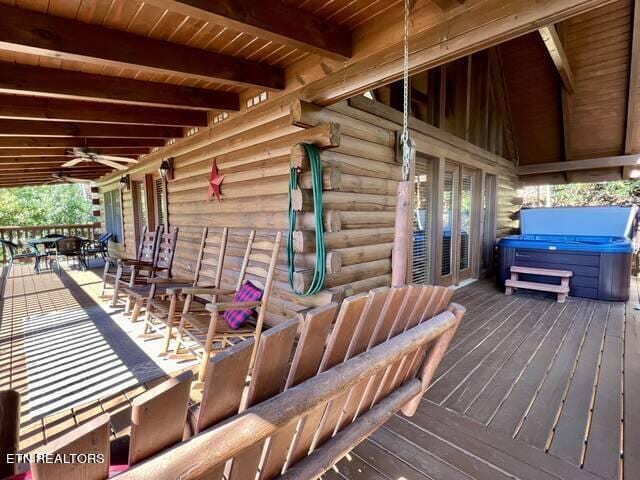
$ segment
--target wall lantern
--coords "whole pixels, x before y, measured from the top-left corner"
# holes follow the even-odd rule
[[[163,160],[159,168],[159,172],[162,178],[165,179],[169,179],[172,177],[173,171],[173,157],[170,157],[170,158]]]
[[[121,191],[126,191],[130,190],[130,179],[129,175],[125,175],[120,178],[119,185]]]

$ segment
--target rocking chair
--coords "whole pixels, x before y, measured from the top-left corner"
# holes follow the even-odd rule
[[[182,349],[186,348],[200,358],[198,377],[199,385],[204,381],[210,356],[246,338],[254,338],[255,342],[250,364],[253,365],[267,310],[281,242],[282,234],[278,232],[274,241],[255,241],[255,231],[251,231],[245,255],[233,291],[222,288],[183,288],[182,292],[188,299],[196,295],[210,295],[213,301],[204,307],[210,313],[192,312],[185,306],[178,330],[176,350],[174,355],[179,359],[182,354]],[[253,291],[262,290],[261,298],[251,301],[240,301],[248,284]],[[237,316],[245,313],[250,317],[241,325],[231,325]],[[218,301],[218,296],[233,297],[230,302],[222,303]],[[195,346],[185,344],[185,336],[193,342]],[[223,315],[225,311],[229,315]]]

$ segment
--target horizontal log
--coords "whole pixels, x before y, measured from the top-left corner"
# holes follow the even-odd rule
[[[229,184],[222,183],[220,190],[223,199],[242,198],[275,194],[288,193],[288,189],[289,175],[282,175],[274,177],[268,177],[259,182],[252,181]],[[204,176],[187,179],[188,181],[175,184],[168,192],[174,195],[174,201],[186,201],[186,199],[207,200],[207,191],[209,184],[209,178]],[[215,197],[209,200],[216,201]]]
[[[379,212],[351,211],[340,211],[341,223],[344,229],[366,228],[370,225],[376,224],[377,225],[393,226],[395,223],[395,211]]]
[[[322,169],[322,187],[323,191],[330,190],[339,190],[342,184],[341,173],[339,169],[332,167]],[[310,190],[313,185],[311,172],[302,172],[298,179],[298,184],[300,188]]]
[[[392,164],[396,164],[395,157],[396,159],[395,151],[393,148],[367,141],[345,135],[343,135],[339,146],[335,147],[335,151],[342,154],[365,158]]]
[[[36,120],[52,120],[153,125],[179,126],[186,127],[206,127],[208,123],[208,116],[206,111],[184,109],[180,108],[166,108],[146,106],[134,106],[103,102],[94,102],[20,95],[0,94],[0,118],[18,118]]]
[[[328,274],[325,279],[325,287],[335,287],[377,276],[387,274],[391,271],[391,259],[384,259],[382,260],[345,266],[337,273]],[[294,273],[294,288],[298,291],[306,291],[309,287],[313,279],[313,272],[307,271],[305,272],[298,272]]]
[[[361,280],[342,286],[345,296],[350,296],[368,292],[371,290],[379,287],[390,286],[392,281],[391,273],[382,275]]]
[[[186,197],[182,200],[175,197],[172,193],[171,186],[171,182],[169,182],[169,213],[173,215],[194,214],[210,215],[213,223],[216,215],[222,213],[247,213],[259,211],[264,213],[267,212],[287,212],[288,198],[286,194],[260,196],[256,196],[249,202],[243,199],[224,199],[220,202],[216,201],[202,201],[207,199],[206,191],[198,192]]]
[[[386,163],[364,158],[337,153],[335,150],[321,150],[320,157],[324,165],[336,167],[340,169],[343,174],[360,175],[358,176],[380,178],[401,181],[402,177],[401,166],[397,164]],[[295,145],[291,151],[291,165],[302,170],[309,170],[309,164],[306,152],[301,145]]]
[[[339,232],[329,232],[325,233],[325,248],[328,250],[335,250],[349,247],[387,243],[393,241],[394,228],[379,228],[375,229],[347,230]],[[293,242],[295,251],[299,253],[306,253],[315,251],[315,231],[294,231],[293,236]]]
[[[341,255],[342,265],[347,266],[360,263],[372,262],[373,261],[391,258],[391,254],[393,247],[393,242],[371,245],[366,245],[353,247],[343,248],[335,251]]]
[[[343,134],[389,147],[393,148],[395,144],[395,133],[387,129],[379,127],[370,123],[362,121],[344,114],[327,109],[302,100],[296,99],[291,103],[290,112],[291,123],[298,126],[306,128],[312,127],[322,123],[332,122],[340,124],[341,130]]]
[[[335,191],[334,191],[323,192],[323,207],[336,210],[367,211],[393,211],[396,203],[396,196],[390,196]],[[310,191],[306,190],[300,190],[295,199],[294,208],[307,210],[313,207],[313,199]]]
[[[395,195],[397,191],[398,182],[390,180],[376,178],[364,177],[356,175],[343,174],[340,179],[340,183],[337,190],[349,192],[383,195]]]
[[[339,124],[330,123],[319,125],[309,129],[303,130],[260,144],[252,146],[222,155],[216,156],[219,169],[231,168],[240,165],[245,165],[270,158],[274,158],[289,154],[293,145],[303,142],[312,144],[319,148],[333,148],[338,146],[342,140]]]
[[[311,274],[313,277],[313,269],[315,268],[316,258],[315,252],[313,253],[295,254],[295,264],[296,270],[302,269],[306,269],[305,275]],[[339,273],[342,268],[342,257],[340,253],[336,251],[331,252],[327,252],[325,256],[325,262],[326,272],[330,274]],[[283,264],[287,266],[286,257],[286,252],[283,252]],[[297,291],[301,291],[301,289],[297,289]]]

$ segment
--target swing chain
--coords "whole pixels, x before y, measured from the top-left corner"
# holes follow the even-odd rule
[[[408,48],[410,0],[404,0],[403,44],[404,49],[403,52],[403,120],[402,131],[400,139],[402,150],[402,176],[405,181],[409,179],[410,167],[410,147],[408,126],[409,104],[409,48]]]

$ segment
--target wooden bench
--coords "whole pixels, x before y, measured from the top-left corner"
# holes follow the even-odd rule
[[[515,288],[522,288],[532,290],[551,292],[557,293],[557,301],[562,304],[566,299],[570,290],[569,283],[570,277],[573,277],[573,272],[566,270],[559,270],[517,266],[511,266],[510,270],[511,274],[511,278],[505,281],[505,294],[510,296]],[[518,279],[518,274],[526,274],[558,277],[562,280],[560,285],[537,282],[523,281]]]

